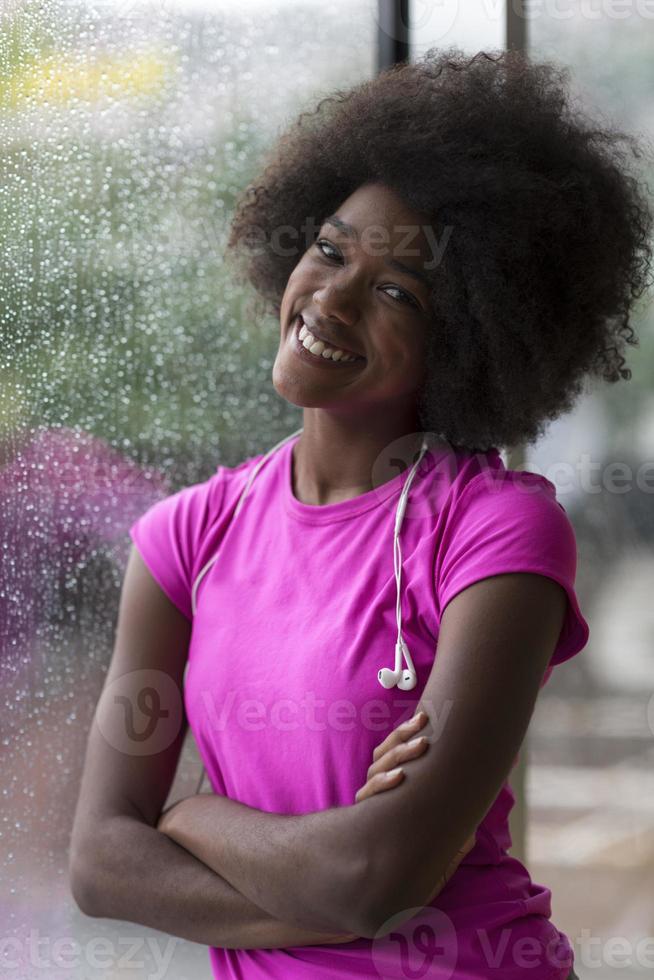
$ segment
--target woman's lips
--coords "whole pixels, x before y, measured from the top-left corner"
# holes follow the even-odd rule
[[[326,358],[321,355],[313,354],[305,348],[299,338],[299,333],[303,324],[302,315],[298,315],[293,326],[291,342],[294,350],[304,361],[318,367],[323,367],[329,369],[361,367],[365,364],[365,359],[359,358],[349,361],[340,360],[336,361],[330,357]]]

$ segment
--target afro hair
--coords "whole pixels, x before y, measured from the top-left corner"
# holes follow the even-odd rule
[[[254,286],[257,310],[279,316],[284,289],[302,251],[275,247],[276,233],[285,227],[298,237],[312,220],[316,237],[321,221],[362,184],[373,181],[388,185],[410,207],[429,216],[437,241],[447,241],[432,277],[426,378],[417,396],[421,426],[475,452],[536,441],[548,423],[572,408],[587,375],[613,382],[632,377],[623,357],[624,343],[639,345],[628,319],[631,305],[650,284],[652,214],[648,196],[626,163],[626,150],[640,158],[644,151],[634,136],[597,123],[570,106],[567,69],[548,62],[531,62],[518,51],[480,52],[471,58],[455,47],[429,50],[416,62],[398,64],[371,79],[321,100],[312,112],[303,112],[276,141],[259,174],[236,201],[226,252],[240,278]]]

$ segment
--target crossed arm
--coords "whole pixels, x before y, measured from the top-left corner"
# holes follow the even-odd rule
[[[160,829],[269,914],[302,927],[349,932],[370,937],[383,935],[390,918],[399,914],[408,918],[435,896],[434,882],[441,880],[457,852],[479,825],[508,775],[528,727],[543,676],[562,630],[567,600],[564,589],[551,578],[531,573],[507,573],[478,581],[451,599],[442,615],[437,656],[415,711],[424,710],[429,718],[421,733],[429,737],[429,751],[406,766],[406,777],[393,793],[381,793],[352,805],[297,816],[267,813],[221,796],[205,794],[180,801],[159,822]]]

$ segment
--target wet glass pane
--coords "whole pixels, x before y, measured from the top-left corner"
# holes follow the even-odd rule
[[[541,697],[530,730],[530,766],[528,786],[530,813],[528,851],[535,878],[553,888],[553,920],[574,941],[577,973],[601,978],[643,975],[652,969],[651,939],[654,922],[651,882],[654,869],[654,787],[651,776],[654,759],[654,621],[651,598],[654,587],[654,319],[650,289],[634,305],[630,321],[640,345],[625,345],[624,357],[632,378],[612,384],[597,381],[568,418],[558,420],[530,456],[530,462],[557,484],[557,494],[574,523],[578,547],[578,597],[591,627],[588,647],[553,675]],[[529,25],[532,56],[566,66],[577,102],[602,126],[623,129],[641,138],[647,150],[654,134],[651,87],[654,52],[654,11],[649,4],[594,4],[536,4]],[[648,158],[625,157],[652,190],[654,158],[650,144]],[[618,956],[610,945],[617,936],[625,938]]]
[[[301,424],[301,412],[276,396],[269,376],[279,341],[279,323],[270,318],[251,322],[246,289],[226,272],[223,254],[231,209],[281,128],[323,95],[371,76],[376,62],[376,4],[366,0],[322,4],[285,0],[246,3],[160,0],[7,0],[0,13],[0,296],[2,385],[0,391],[0,673],[2,681],[0,859],[3,976],[65,978],[157,976],[157,955],[173,977],[210,977],[206,948],[125,923],[84,917],[73,904],[67,878],[67,848],[87,733],[111,655],[120,588],[130,544],[127,527],[153,502],[272,445]],[[175,787],[177,797],[193,793],[201,769],[189,744]],[[96,958],[91,942],[100,936],[107,941]],[[142,945],[124,960],[131,938]]]

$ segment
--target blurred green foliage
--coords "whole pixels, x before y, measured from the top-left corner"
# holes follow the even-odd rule
[[[114,36],[97,10],[63,0],[29,0],[0,15],[0,230],[3,242],[0,264],[0,328],[2,332],[0,411],[0,439],[9,438],[24,425],[78,425],[146,462],[168,467],[180,487],[211,471],[218,458],[232,464],[301,425],[300,411],[278,399],[269,377],[278,344],[278,322],[249,323],[243,286],[232,283],[223,253],[235,200],[256,173],[271,139],[262,124],[268,92],[259,92],[256,106],[235,91],[245,70],[225,22],[225,49],[235,64],[222,64],[203,37],[203,23],[184,17],[168,36],[150,38],[146,24],[118,24]],[[654,327],[649,296],[635,310],[634,325],[641,337],[640,349],[626,348],[633,380],[596,388],[608,406],[616,440],[641,412],[650,412],[654,378]],[[218,111],[209,98],[221,78],[235,90]],[[189,119],[199,94],[207,99],[204,125]],[[567,39],[559,54],[575,68],[575,39]],[[587,87],[596,68],[582,58],[579,69]],[[643,96],[642,70],[628,74]],[[306,89],[296,97],[308,106]],[[614,64],[621,64],[618,44]]]
[[[0,412],[1,435],[8,438],[19,425],[78,425],[148,462],[172,468],[176,484],[184,485],[217,466],[217,458],[234,463],[279,427],[280,435],[296,422],[291,409],[277,398],[268,378],[278,343],[278,324],[249,325],[243,314],[244,290],[232,286],[223,253],[235,199],[256,171],[264,140],[244,105],[228,125],[223,119],[199,140],[188,133],[176,103],[185,78],[175,70],[157,92],[133,93],[102,105],[75,96],[58,106],[31,105],[2,110],[5,140],[0,187],[0,228],[4,244],[0,274],[3,385]],[[85,27],[82,17],[50,32],[41,14],[33,8],[0,20],[3,79],[17,73],[39,45],[52,58],[54,33],[62,65],[70,58],[71,39]]]

